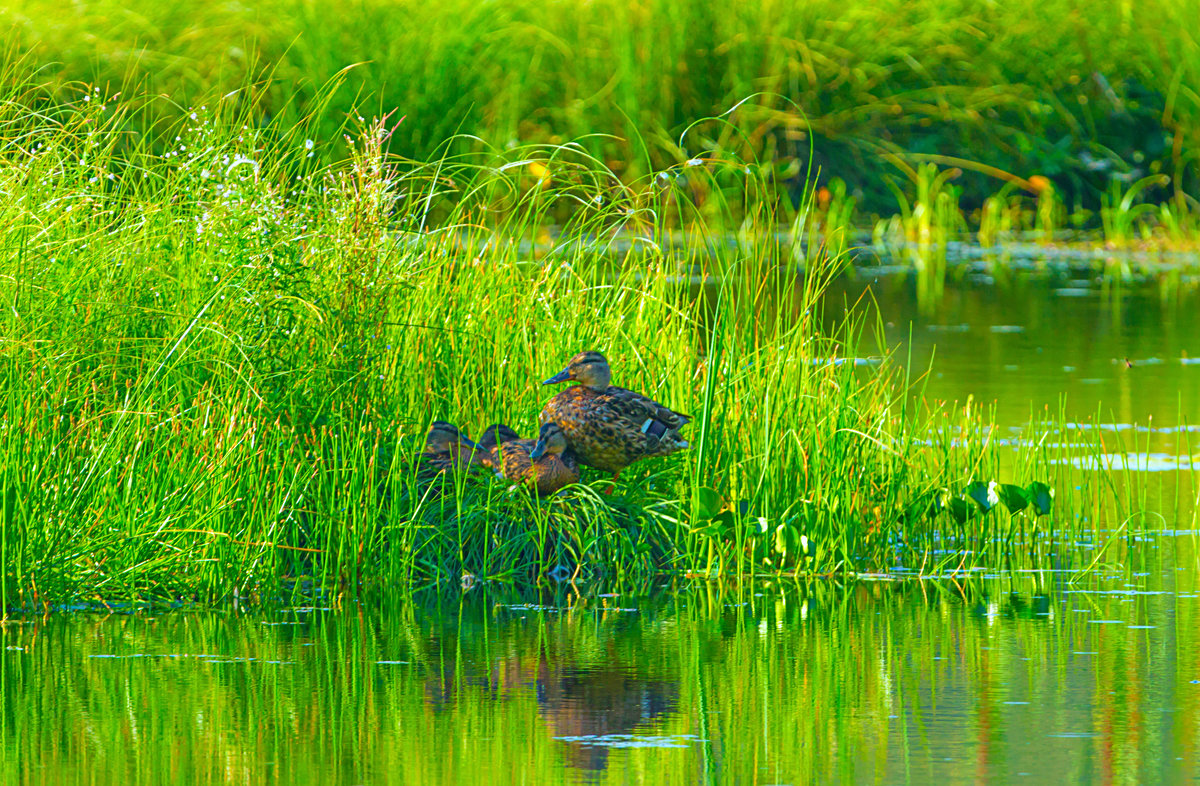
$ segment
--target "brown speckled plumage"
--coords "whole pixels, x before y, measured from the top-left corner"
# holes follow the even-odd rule
[[[479,463],[499,471],[501,466],[500,444],[520,439],[519,434],[505,424],[499,423],[487,427],[478,441],[477,448],[480,453]]]
[[[678,432],[691,419],[637,392],[609,385],[610,371],[606,360],[597,352],[583,352],[571,359],[565,370],[544,383],[551,384],[568,380],[580,382],[553,397],[543,408],[539,419],[543,423],[555,422],[565,434],[571,450],[581,463],[616,474],[632,463],[643,458],[668,455],[689,446]]]
[[[442,421],[435,421],[428,432],[424,451],[417,458],[417,477],[423,481],[430,481],[441,475],[464,471],[475,465],[482,464],[485,454],[452,424]]]
[[[523,485],[533,490],[540,496],[547,496],[568,485],[579,482],[580,474],[578,464],[567,448],[567,441],[562,431],[553,422],[541,426],[538,440],[511,440],[500,443],[497,447],[500,457],[500,472],[506,480]]]

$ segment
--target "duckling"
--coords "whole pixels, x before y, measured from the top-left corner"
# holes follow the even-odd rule
[[[472,465],[482,463],[484,453],[454,425],[444,421],[435,421],[431,426],[427,435],[424,450],[418,457],[418,477],[424,480],[429,480],[443,473],[450,473],[467,469]]]
[[[538,440],[511,440],[500,443],[497,447],[500,457],[500,472],[505,479],[531,488],[540,496],[547,496],[568,485],[578,482],[580,475],[578,464],[568,448],[567,438],[557,424],[552,422],[541,425]]]
[[[580,463],[613,473],[614,482],[625,467],[642,458],[667,455],[690,446],[678,431],[690,422],[690,418],[636,392],[610,385],[611,371],[606,358],[598,352],[586,351],[573,356],[563,371],[544,381],[543,385],[557,384],[568,380],[580,383],[557,394],[546,404],[540,415],[540,422],[557,424],[565,434],[571,450]]]
[[[486,428],[477,443],[477,448],[480,453],[479,463],[490,468],[499,471],[501,464],[501,457],[498,449],[501,444],[511,441],[520,439],[519,434],[505,424],[499,423],[490,425]]]

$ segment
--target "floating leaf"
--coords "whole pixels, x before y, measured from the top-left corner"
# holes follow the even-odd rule
[[[698,487],[696,495],[697,516],[702,519],[712,519],[720,512],[723,506],[723,502],[720,496],[715,490],[705,487]]]
[[[1027,508],[1031,501],[1031,496],[1025,489],[1019,486],[1011,484],[1002,484],[997,487],[997,492],[1000,499],[1006,507],[1012,514],[1016,514]]]
[[[979,509],[977,505],[973,505],[963,498],[956,497],[950,499],[947,506],[955,520],[961,525],[974,515]]]
[[[975,502],[983,513],[988,513],[1000,500],[996,490],[996,483],[993,479],[989,484],[982,481],[974,481],[968,485],[965,493],[967,497]]]
[[[1054,494],[1054,490],[1045,483],[1034,481],[1027,486],[1026,490],[1034,507],[1035,511],[1038,516],[1047,515],[1051,513]]]

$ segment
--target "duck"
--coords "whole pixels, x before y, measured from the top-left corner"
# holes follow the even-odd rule
[[[666,456],[689,447],[689,443],[678,433],[692,418],[636,392],[611,385],[611,369],[605,356],[595,351],[583,351],[571,358],[564,369],[541,384],[552,385],[568,381],[578,383],[551,397],[538,416],[541,423],[556,423],[565,435],[571,451],[579,463],[612,473],[614,483],[624,468],[644,458]]]
[[[500,442],[497,446],[500,462],[499,471],[504,479],[529,488],[539,496],[547,496],[566,486],[579,482],[580,474],[578,463],[570,451],[566,435],[556,423],[550,422],[541,425],[537,440],[519,439]]]
[[[504,443],[520,439],[519,435],[515,430],[503,423],[497,423],[488,426],[483,432],[476,444],[480,454],[479,463],[485,466],[498,471],[501,465],[499,447]]]
[[[433,421],[427,434],[423,452],[417,457],[418,477],[424,480],[430,480],[444,473],[452,474],[457,471],[469,469],[472,465],[481,464],[483,459],[483,451],[453,424],[445,421]]]

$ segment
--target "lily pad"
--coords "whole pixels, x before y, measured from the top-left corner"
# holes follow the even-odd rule
[[[997,483],[994,480],[988,483],[981,481],[974,481],[968,485],[965,493],[967,497],[975,502],[983,513],[988,513],[1000,500],[996,490]]]
[[[1016,514],[1027,508],[1032,500],[1031,496],[1027,490],[1019,486],[1012,484],[1000,484],[997,488],[997,492],[999,497],[1010,513]]]
[[[1048,515],[1051,513],[1054,494],[1054,490],[1046,484],[1038,481],[1033,481],[1025,488],[1028,494],[1037,516]]]

